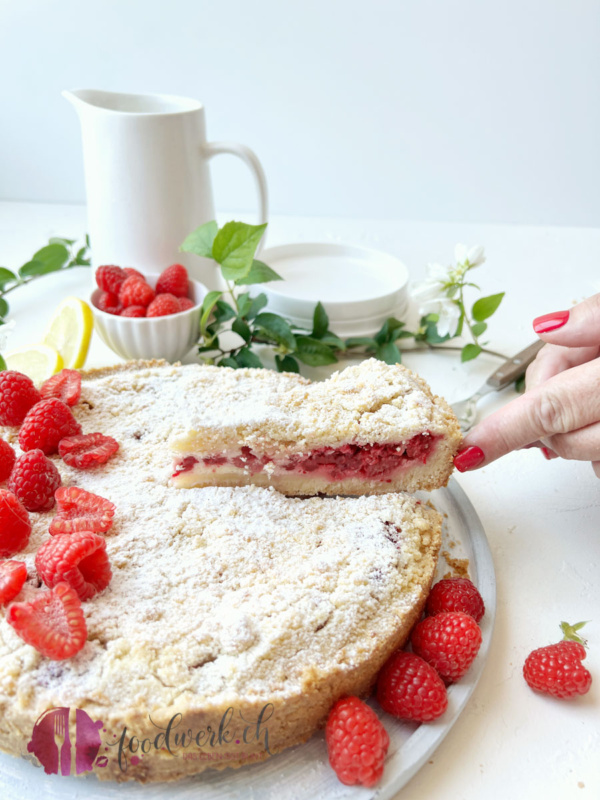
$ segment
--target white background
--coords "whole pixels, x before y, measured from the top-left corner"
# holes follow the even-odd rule
[[[59,92],[67,87],[175,93],[201,100],[207,106],[209,138],[241,140],[256,150],[268,173],[272,213],[323,216],[596,226],[600,217],[600,2],[596,0],[457,0],[374,0],[252,0],[0,0],[0,199],[75,203],[85,201],[78,118]],[[218,209],[252,209],[255,204],[253,184],[242,164],[223,156],[212,163]]]

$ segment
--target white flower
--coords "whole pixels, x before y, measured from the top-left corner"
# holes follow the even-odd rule
[[[418,305],[419,314],[423,316],[434,313],[438,315],[437,329],[440,336],[444,336],[448,334],[452,337],[456,333],[461,313],[458,303],[447,296],[449,285],[453,283],[449,270],[438,264],[428,264],[428,276],[425,281],[416,285],[412,292],[412,297]]]
[[[0,326],[0,351],[4,351],[6,348],[7,342],[16,324],[14,320],[12,321]]]
[[[486,259],[483,246],[477,245],[469,248],[465,245],[460,243],[455,245],[455,259],[458,266],[466,266],[467,264],[471,267],[476,267],[484,263]]]
[[[448,269],[438,264],[428,264],[427,267],[428,274],[426,280],[415,285],[412,290],[412,297],[418,303],[423,303],[428,301],[445,295],[447,284],[451,281]]]

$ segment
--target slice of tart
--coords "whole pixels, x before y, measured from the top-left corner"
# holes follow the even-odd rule
[[[399,491],[430,490],[446,485],[453,468],[453,460],[461,441],[460,427],[449,405],[441,398],[434,396],[425,381],[401,365],[391,365],[372,359],[334,374],[329,380],[314,383],[272,373],[268,382],[259,370],[231,370],[229,376],[215,376],[219,400],[218,408],[205,408],[190,420],[190,430],[171,443],[175,455],[172,484],[181,487],[225,486],[251,484],[273,487],[286,495],[358,495]]]

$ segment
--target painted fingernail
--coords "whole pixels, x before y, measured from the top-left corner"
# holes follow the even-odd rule
[[[542,447],[541,450],[547,460],[551,460],[557,458],[558,456],[555,452],[546,447]]]
[[[459,452],[454,459],[454,464],[457,470],[461,472],[465,472],[473,469],[479,466],[484,461],[485,456],[482,450],[476,446],[469,446]]]
[[[533,324],[534,331],[539,334],[548,333],[557,329],[565,325],[569,318],[570,311],[561,311],[543,315],[534,319]]]

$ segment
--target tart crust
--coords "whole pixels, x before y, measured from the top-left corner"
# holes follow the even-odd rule
[[[20,639],[4,619],[0,619],[0,749],[29,758],[27,747],[36,720],[50,707],[79,708],[103,724],[102,743],[112,746],[121,737],[154,740],[175,716],[181,722],[174,732],[218,730],[228,709],[233,709],[228,729],[242,734],[245,721],[255,723],[266,705],[271,713],[259,738],[239,744],[234,740],[168,751],[154,748],[135,764],[130,750],[125,751],[127,770],[118,764],[117,746],[109,747],[107,765],[93,767],[99,779],[151,781],[175,780],[211,768],[238,767],[307,740],[324,721],[332,704],[344,694],[367,695],[382,664],[406,639],[422,611],[432,580],[441,539],[441,516],[405,493],[353,498],[287,498],[273,490],[254,486],[179,490],[169,485],[168,441],[185,433],[189,409],[200,405],[207,414],[218,414],[224,386],[261,383],[264,392],[294,391],[309,384],[296,376],[256,371],[250,376],[210,367],[169,365],[159,362],[135,362],[83,373],[82,401],[73,409],[85,432],[100,431],[119,440],[120,451],[105,467],[85,472],[71,469],[54,456],[65,485],[76,485],[109,499],[117,505],[113,528],[105,535],[114,577],[106,590],[83,604],[89,635],[83,650],[68,661],[50,661]],[[47,532],[52,513],[31,515],[34,529],[27,549],[15,557],[26,562],[29,576],[19,600],[26,600],[39,589],[33,559]],[[17,445],[16,430],[2,429],[3,437]]]

